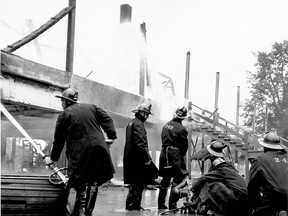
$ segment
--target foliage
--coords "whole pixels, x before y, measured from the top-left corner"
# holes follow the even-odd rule
[[[272,50],[268,53],[264,52],[258,52],[253,54],[257,57],[257,62],[255,65],[256,69],[256,73],[248,72],[248,83],[250,86],[250,91],[251,99],[247,100],[242,107],[243,111],[242,118],[243,116],[245,126],[255,126],[256,133],[261,133],[265,132],[265,119],[267,119],[267,131],[273,130],[277,130],[282,137],[287,138],[288,136],[288,41],[285,39],[283,43],[276,43],[272,46]],[[254,108],[256,106],[255,123],[253,125]]]

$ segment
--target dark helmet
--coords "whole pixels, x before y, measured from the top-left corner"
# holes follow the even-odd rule
[[[217,141],[213,141],[211,144],[207,145],[207,149],[209,153],[217,157],[223,157],[225,156],[225,152],[223,151],[224,145],[220,142],[216,140]]]
[[[174,115],[174,117],[176,117],[180,119],[185,119],[187,116],[187,109],[183,106],[184,107],[179,107],[175,110]]]
[[[61,96],[58,95],[54,97],[56,97],[66,99],[66,100],[77,103],[78,97],[78,93],[75,89],[71,88],[67,88],[69,89],[64,90]]]
[[[263,141],[258,142],[263,146],[267,148],[274,149],[285,149],[285,147],[286,146],[282,145],[281,140],[277,133],[278,132],[272,131],[270,132],[268,132],[264,137]]]
[[[136,110],[132,110],[133,113],[139,113],[137,112],[142,111],[152,115],[151,109],[152,105],[150,103],[150,105],[143,103],[144,104],[140,104],[138,108]]]

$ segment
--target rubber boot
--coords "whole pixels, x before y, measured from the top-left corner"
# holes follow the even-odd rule
[[[81,200],[80,202],[81,193],[77,188],[77,190],[74,188],[70,188],[68,192],[68,194],[66,206],[66,215],[69,216],[79,216],[79,211],[81,207]]]
[[[179,193],[174,190],[174,186],[173,188],[171,188],[169,199],[169,210],[176,209],[177,209],[177,202],[178,202],[180,197]]]
[[[92,213],[94,209],[98,193],[98,186],[96,183],[88,188],[90,189],[88,191],[87,189],[86,205],[85,212],[85,216],[92,216]]]
[[[165,205],[166,199],[166,197],[168,190],[167,188],[160,187],[159,191],[158,200],[158,209],[167,209],[169,208]]]

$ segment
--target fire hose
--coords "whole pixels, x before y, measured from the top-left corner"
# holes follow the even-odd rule
[[[31,144],[42,157],[43,158],[44,158],[48,155],[45,155],[38,145],[35,142],[28,134],[23,128],[15,119],[7,110],[1,103],[0,105],[0,109],[2,112],[11,122],[24,136]],[[51,183],[51,176],[57,174],[58,176],[61,180],[65,187],[69,179],[61,172],[61,171],[67,168],[62,168],[60,169],[54,165],[49,165],[49,168],[55,172],[48,178]]]

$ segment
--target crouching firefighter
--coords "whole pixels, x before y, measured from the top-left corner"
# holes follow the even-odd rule
[[[63,148],[66,142],[66,154],[68,162],[68,181],[66,186],[68,191],[67,203],[66,204],[67,215],[80,216],[91,216],[95,205],[99,186],[112,178],[115,171],[112,162],[108,145],[106,144],[102,128],[110,141],[110,145],[117,137],[113,119],[101,108],[93,104],[83,104],[78,102],[78,93],[75,89],[69,88],[63,92],[61,96],[55,96],[61,98],[63,110],[58,117],[55,128],[54,139],[50,156],[44,158],[47,165],[51,166],[54,162],[59,160]]]
[[[237,171],[232,163],[224,159],[225,153],[223,149],[227,147],[228,152],[230,152],[228,146],[224,146],[220,141],[213,141],[203,149],[201,154],[203,158],[201,160],[209,159],[211,163],[211,166],[208,172],[199,178],[192,187],[194,208],[197,209],[197,213],[204,214],[208,214],[226,216],[247,216],[252,212],[248,202],[248,196],[245,182],[243,177]]]

